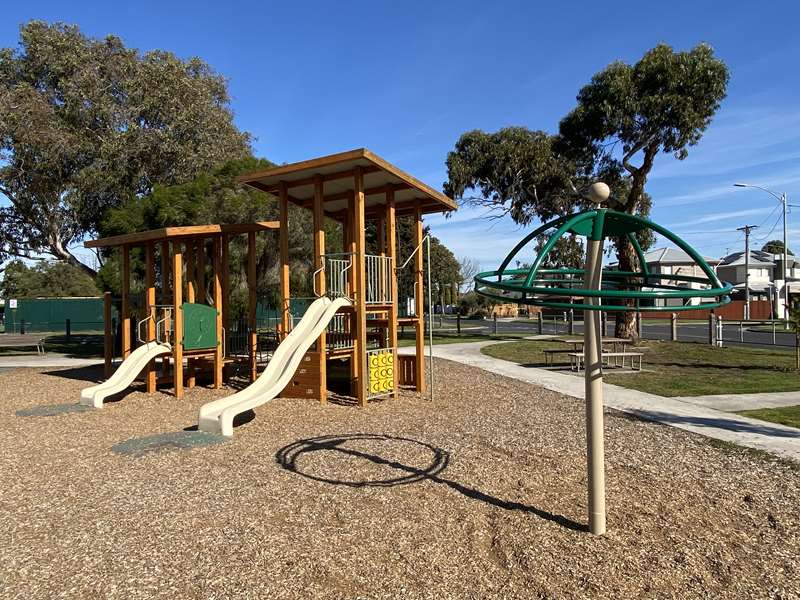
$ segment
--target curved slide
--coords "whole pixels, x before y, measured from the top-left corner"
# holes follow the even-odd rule
[[[98,385],[83,389],[81,393],[80,404],[92,406],[96,408],[102,408],[104,399],[126,389],[135,379],[140,372],[155,358],[160,355],[171,353],[172,349],[170,344],[153,341],[144,344],[133,351],[122,363],[109,379]]]
[[[264,372],[249,386],[236,394],[210,402],[201,407],[198,426],[199,430],[223,435],[229,437],[233,437],[233,420],[239,414],[257,407],[275,398],[289,384],[305,354],[325,329],[330,321],[339,309],[351,303],[342,297],[334,300],[324,297],[316,300],[312,303],[299,323],[278,347]]]

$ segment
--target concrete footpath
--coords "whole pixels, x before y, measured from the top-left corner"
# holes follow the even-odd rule
[[[52,368],[79,368],[94,365],[103,365],[105,361],[101,358],[76,358],[67,355],[52,353],[41,355],[32,355],[0,356],[0,369],[23,368],[45,369]]]
[[[618,410],[652,421],[675,427],[712,438],[768,452],[800,461],[800,430],[745,417],[713,408],[687,399],[662,397],[605,383],[604,403],[606,407]],[[481,348],[498,343],[509,343],[493,340],[484,342],[434,345],[434,358],[441,358],[473,366],[498,374],[536,385],[580,399],[584,399],[584,379],[573,375],[537,368],[527,367],[481,354]],[[414,347],[400,348],[400,354],[415,354]]]

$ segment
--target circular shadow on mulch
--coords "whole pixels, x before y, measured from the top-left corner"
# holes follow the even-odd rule
[[[15,414],[19,417],[50,417],[65,414],[86,412],[94,410],[93,407],[79,404],[57,404],[53,405],[48,405],[36,406],[19,410]]]
[[[180,431],[137,438],[133,438],[114,445],[111,450],[120,455],[141,456],[150,453],[168,450],[180,450],[213,445],[229,441],[225,436],[199,431]]]
[[[404,437],[375,434],[356,433],[325,436],[299,440],[280,449],[275,456],[276,462],[283,468],[307,478],[326,483],[354,487],[388,487],[412,483],[434,478],[448,468],[449,454],[442,449],[421,441]],[[351,480],[332,474],[311,471],[316,467],[324,467],[324,456],[335,458],[345,457],[385,468],[388,476],[372,479]],[[350,469],[350,465],[339,463],[340,472],[344,476]],[[383,450],[394,450],[393,455],[384,455],[381,446]],[[313,463],[315,458],[323,462]],[[310,459],[311,464],[303,459]]]

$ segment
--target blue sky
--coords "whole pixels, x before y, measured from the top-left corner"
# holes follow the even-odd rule
[[[634,61],[660,41],[685,50],[702,41],[710,43],[732,71],[728,95],[710,129],[684,162],[660,155],[647,187],[655,202],[653,218],[686,238],[705,254],[718,255],[741,248],[744,238],[734,230],[745,224],[761,225],[754,233],[754,243],[780,236],[778,203],[764,192],[732,188],[734,181],[745,181],[788,193],[791,201],[800,204],[800,88],[800,43],[796,30],[800,9],[796,2],[671,2],[642,4],[582,2],[320,2],[92,1],[32,1],[5,4],[0,22],[0,46],[15,46],[19,24],[33,18],[78,24],[89,36],[117,34],[131,47],[168,49],[183,57],[200,56],[229,79],[237,125],[255,135],[255,153],[280,163],[365,146],[439,189],[446,178],[444,159],[461,133],[476,128],[492,131],[512,124],[555,132],[559,119],[573,107],[577,90],[612,60]],[[448,220],[436,216],[427,219],[433,230],[458,256],[471,256],[488,268],[496,265],[524,232],[507,219],[487,221],[477,209],[463,209]],[[800,211],[790,215],[790,246],[800,246]]]

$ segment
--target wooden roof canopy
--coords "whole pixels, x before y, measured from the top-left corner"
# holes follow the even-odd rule
[[[159,229],[120,235],[85,242],[84,246],[88,248],[101,247],[110,247],[160,241],[210,237],[225,234],[236,234],[261,231],[274,229],[278,229],[280,225],[278,221],[264,221],[255,223],[237,224],[217,224],[169,227]]]
[[[348,200],[354,192],[354,173],[357,166],[361,167],[363,175],[366,211],[374,207],[385,205],[385,194],[390,188],[394,189],[397,214],[410,214],[418,203],[422,214],[448,212],[457,209],[457,204],[450,198],[428,186],[365,148],[349,151],[276,167],[238,177],[240,182],[265,192],[277,195],[282,182],[288,187],[289,201],[310,209],[313,204],[315,176],[320,175],[325,185],[324,211],[331,214],[346,210]]]

